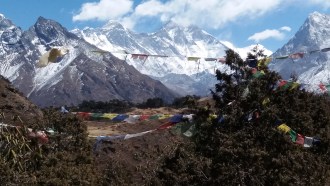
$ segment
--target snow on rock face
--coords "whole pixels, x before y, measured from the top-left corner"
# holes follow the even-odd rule
[[[274,57],[286,55],[298,52],[305,52],[304,57],[301,59],[294,60],[290,59],[282,60],[275,60],[270,64],[270,68],[280,73],[284,79],[288,79],[293,74],[298,75],[298,79],[301,83],[312,84],[311,89],[316,89],[318,84],[322,82],[325,84],[330,84],[330,52],[319,52],[309,53],[312,51],[330,47],[330,15],[321,14],[317,12],[311,13],[299,30],[291,40],[280,49],[273,54]]]
[[[118,57],[124,59],[125,56],[113,51],[124,50],[130,53],[162,55],[167,55],[167,58],[154,57],[150,56],[146,61],[133,59],[129,55],[126,59],[127,63],[133,66],[142,73],[148,75],[157,79],[164,83],[173,90],[182,93],[182,91],[172,87],[178,87],[183,85],[177,79],[189,77],[194,81],[187,81],[189,84],[184,86],[188,87],[207,87],[205,92],[194,88],[190,90],[188,88],[184,91],[188,94],[205,95],[209,88],[213,88],[216,81],[214,74],[216,68],[223,69],[224,65],[214,62],[207,62],[202,59],[198,62],[192,61],[187,61],[187,56],[210,57],[214,58],[223,57],[228,48],[215,38],[206,32],[194,26],[186,27],[182,27],[172,22],[167,24],[157,32],[148,34],[137,34],[125,28],[119,22],[110,21],[101,28],[91,28],[71,31],[87,41],[103,50],[109,51]],[[197,74],[210,78],[210,80],[202,82],[199,78],[195,78]],[[168,78],[170,74],[172,78]]]
[[[36,23],[26,31],[19,35],[19,45],[9,45],[13,48],[5,48],[4,53],[0,55],[0,74],[7,78],[18,88],[35,103],[40,106],[49,106],[76,105],[84,100],[107,101],[114,99],[126,100],[133,102],[142,102],[149,98],[159,97],[168,102],[174,99],[176,95],[162,84],[140,73],[135,69],[109,53],[103,53],[101,54],[92,52],[100,49],[80,38],[76,35],[68,31],[58,23],[54,21],[39,17]],[[53,48],[64,49],[65,55],[62,55],[43,68],[38,68],[37,63],[43,54]],[[15,26],[9,20],[1,23],[0,30],[4,30]]]

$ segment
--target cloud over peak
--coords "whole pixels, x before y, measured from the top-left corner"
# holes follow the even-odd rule
[[[133,10],[133,1],[131,0],[101,0],[98,2],[92,2],[84,3],[80,9],[79,13],[73,16],[72,20],[75,21],[82,21],[95,20],[106,21],[110,19],[116,19],[120,18],[124,16]]]
[[[256,33],[249,37],[248,40],[252,40],[256,42],[257,43],[261,42],[260,41],[272,38],[279,40],[281,40],[285,38],[285,32],[290,32],[291,30],[291,28],[287,26],[284,26],[279,29],[267,29],[263,31]]]
[[[264,0],[233,0],[229,1],[225,0],[170,0],[166,1],[158,0],[149,0],[143,1],[134,8],[133,0],[100,0],[96,2],[90,2],[82,4],[79,13],[73,16],[73,21],[77,21],[98,20],[102,21],[111,19],[115,19],[123,21],[123,24],[128,23],[124,26],[134,27],[134,24],[138,24],[142,20],[146,18],[156,18],[162,22],[173,21],[183,26],[194,25],[198,25],[204,28],[211,28],[216,29],[224,27],[227,23],[236,21],[242,19],[253,19],[277,8],[285,1],[283,0],[274,0],[265,2]]]

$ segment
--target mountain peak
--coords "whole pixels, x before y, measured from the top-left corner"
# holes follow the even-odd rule
[[[41,39],[45,41],[45,43],[47,43],[51,42],[55,44],[60,45],[60,43],[64,42],[65,38],[70,37],[70,38],[77,37],[77,36],[67,31],[67,29],[65,28],[59,23],[53,20],[44,18],[44,17],[39,16],[37,20],[33,27],[33,29],[37,36]]]
[[[45,18],[41,16],[39,16],[35,24],[34,25],[36,28],[41,27],[47,26],[54,27],[63,27],[60,24],[55,21],[48,19]]]
[[[329,20],[329,16],[325,14],[321,14],[321,13],[314,11],[316,12],[311,13],[308,17],[307,19],[309,22],[316,23],[324,23],[322,22],[327,21]]]
[[[170,21],[166,23],[163,28],[167,29],[171,29],[175,28],[180,27],[178,24],[172,21]]]
[[[114,28],[125,29],[122,24],[118,22],[113,20],[110,20],[101,28],[106,29],[113,29]]]
[[[308,17],[311,18],[316,17],[320,17],[324,15],[316,11],[315,11],[311,13],[310,13]]]

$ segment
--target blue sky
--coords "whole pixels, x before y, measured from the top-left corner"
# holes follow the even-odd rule
[[[296,32],[311,12],[317,11],[321,13],[330,14],[330,0],[27,0],[0,0],[0,13],[5,15],[5,17],[11,19],[13,23],[25,30],[34,24],[39,16],[54,20],[60,23],[69,30],[76,28],[93,27],[103,26],[107,20],[116,20],[120,22],[125,26],[137,32],[150,32],[157,31],[165,22],[172,21],[184,26],[195,25],[208,32],[220,40],[228,41],[232,43],[237,47],[244,47],[258,42],[274,52],[285,44]]]

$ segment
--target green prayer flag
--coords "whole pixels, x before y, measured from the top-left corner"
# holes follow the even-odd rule
[[[330,85],[326,85],[326,89],[328,90],[328,94],[330,94]]]
[[[200,57],[187,57],[187,60],[190,61],[196,61],[200,60]]]
[[[290,137],[292,141],[292,142],[296,142],[297,138],[297,133],[291,129],[289,132]]]
[[[150,115],[149,120],[155,120],[160,119],[158,118],[162,115],[158,114],[156,114],[151,116]]]
[[[258,78],[264,75],[264,72],[260,71],[257,71],[257,72],[253,74],[253,76],[254,78]]]
[[[103,117],[103,113],[91,113],[90,117],[91,116],[93,118],[102,118]]]
[[[286,59],[290,56],[286,55],[285,56],[281,56],[274,58],[277,59]]]

